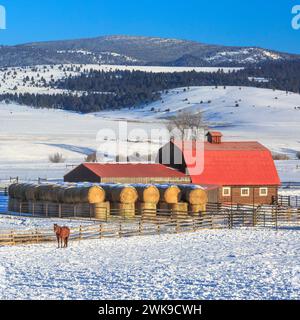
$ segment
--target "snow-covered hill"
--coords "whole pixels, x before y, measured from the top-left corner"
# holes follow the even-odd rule
[[[27,179],[39,177],[60,177],[71,168],[66,168],[66,164],[49,164],[48,156],[56,152],[61,152],[66,159],[66,163],[77,164],[83,161],[86,156],[98,149],[99,145],[95,139],[99,129],[116,129],[120,119],[129,121],[129,130],[133,128],[145,129],[149,133],[151,129],[164,127],[167,118],[179,112],[190,111],[195,112],[202,111],[208,126],[223,131],[225,140],[258,140],[274,151],[283,153],[295,158],[296,151],[300,151],[300,95],[273,90],[242,87],[193,87],[170,90],[168,94],[163,94],[163,100],[135,110],[125,110],[84,115],[57,110],[35,109],[23,106],[0,104],[0,179],[18,175]],[[141,156],[155,153],[160,145],[156,143],[151,143],[145,139],[140,142],[128,143],[131,150],[138,152]],[[108,159],[111,154],[111,150],[101,150]]]
[[[224,132],[226,139],[237,140],[241,139],[252,140],[257,140],[264,143],[275,151],[295,155],[296,151],[300,151],[300,140],[297,138],[300,133],[300,95],[298,94],[276,90],[254,88],[250,87],[194,87],[190,88],[182,88],[170,90],[168,94],[164,94],[161,101],[156,102],[137,110],[125,110],[110,112],[102,112],[95,115],[111,119],[124,119],[151,122],[156,118],[162,121],[179,112],[194,112],[203,111],[204,119],[211,128],[216,128]]]
[[[29,67],[20,67],[0,68],[0,94],[11,93],[24,93],[47,94],[64,94],[62,93],[82,94],[83,93],[52,88],[51,83],[55,81],[77,76],[83,73],[86,73],[92,70],[107,72],[120,70],[129,71],[137,71],[159,73],[190,72],[188,71],[205,72],[210,73],[217,72],[220,68],[214,67],[168,67],[146,66],[107,65],[91,64],[86,65],[72,64],[63,64],[59,65],[40,65]],[[243,68],[231,68],[221,68],[225,73]]]

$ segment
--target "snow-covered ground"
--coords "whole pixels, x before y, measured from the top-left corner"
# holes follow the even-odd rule
[[[0,232],[4,231],[15,230],[33,230],[37,228],[42,229],[51,229],[55,223],[61,225],[66,224],[71,227],[77,227],[81,225],[90,225],[95,223],[88,219],[80,219],[76,220],[72,219],[60,219],[50,218],[46,219],[42,218],[36,218],[17,216],[7,215],[0,215]]]
[[[300,186],[300,160],[287,160],[289,161],[283,160],[279,160],[281,161],[275,161],[279,176],[280,176],[282,182],[286,182],[295,183],[295,182],[299,183],[299,188]]]
[[[55,243],[14,247],[0,247],[0,299],[7,299],[300,299],[300,253],[299,230],[286,230],[282,231],[243,229],[245,230],[222,230],[206,231],[190,234],[154,236],[135,238],[109,239],[78,242],[72,242],[67,250],[57,250]]]

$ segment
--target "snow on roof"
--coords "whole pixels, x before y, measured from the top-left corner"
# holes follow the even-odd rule
[[[83,166],[87,168],[97,175],[101,177],[179,177],[177,178],[188,177],[183,173],[179,172],[174,169],[165,166],[160,164],[146,164],[140,163],[136,164],[128,163],[84,163]]]

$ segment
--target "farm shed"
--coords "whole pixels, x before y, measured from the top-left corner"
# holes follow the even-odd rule
[[[135,184],[139,183],[148,184],[183,184],[190,183],[191,181],[190,177],[185,174],[174,169],[160,164],[149,164],[115,163],[85,163],[80,165],[70,172],[64,177],[64,182],[75,182],[110,183]]]
[[[278,193],[278,188],[281,183],[270,150],[258,142],[254,141],[226,142],[222,142],[222,134],[219,132],[209,132],[207,135],[207,141],[202,143],[194,141],[190,142],[172,140],[159,150],[157,162],[175,169],[190,176],[193,184],[208,185],[219,185],[219,201],[225,203],[254,204],[271,204]],[[198,146],[200,153],[196,151]],[[196,170],[198,165],[200,170]]]

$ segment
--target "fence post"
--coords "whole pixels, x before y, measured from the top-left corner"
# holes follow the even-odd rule
[[[59,212],[58,211],[59,215],[59,218],[63,217],[62,216],[62,204],[59,204],[58,210]]]
[[[119,225],[119,236],[121,239],[122,235],[122,222],[120,222]]]
[[[277,232],[278,230],[278,206],[276,206],[275,217],[275,226]]]
[[[36,233],[36,241],[38,244],[39,240],[39,236],[37,227],[35,231]]]
[[[229,212],[228,215],[228,229],[231,229],[232,227],[231,222],[231,218],[232,212]]]
[[[180,233],[180,224],[178,218],[176,220],[176,233]]]
[[[160,236],[160,225],[158,221],[157,228],[157,232]]]
[[[80,225],[79,230],[79,240],[82,240],[82,225]]]
[[[11,241],[12,245],[15,245],[15,242],[14,231],[11,231]]]
[[[197,229],[194,215],[192,218],[193,228],[194,233]]]
[[[99,236],[101,240],[102,238],[102,224],[100,224],[99,229]]]

